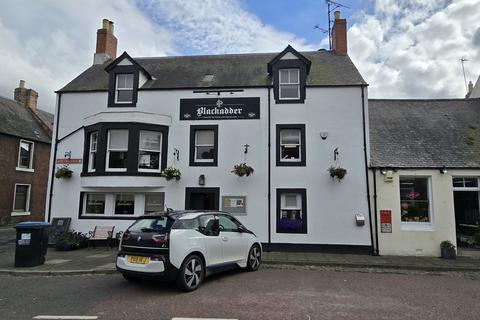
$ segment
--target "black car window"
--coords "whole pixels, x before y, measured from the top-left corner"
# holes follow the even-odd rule
[[[146,218],[137,220],[133,225],[129,227],[128,231],[133,232],[154,232],[162,234],[169,233],[172,226],[174,222],[174,220],[168,217],[160,217],[156,218]]]
[[[198,219],[194,218],[196,219],[178,219],[172,227],[172,229],[196,229],[199,227],[199,223]]]
[[[220,231],[235,232],[237,232],[240,225],[236,220],[228,216],[224,215],[218,215],[220,228]]]

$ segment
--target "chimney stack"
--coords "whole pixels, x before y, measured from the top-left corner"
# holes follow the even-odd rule
[[[38,93],[34,90],[25,88],[25,82],[24,80],[20,80],[19,85],[14,91],[14,100],[25,106],[30,108],[33,112],[36,112],[37,107]]]
[[[114,22],[107,19],[103,19],[102,24],[102,28],[97,30],[96,51],[94,55],[94,59],[93,64],[103,64],[105,61],[116,58],[117,46],[117,39],[114,35]]]
[[[346,19],[340,19],[340,11],[334,11],[334,22],[332,30],[332,48],[334,52],[338,55],[347,55],[347,32]]]

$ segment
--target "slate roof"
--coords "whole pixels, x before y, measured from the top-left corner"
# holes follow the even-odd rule
[[[480,99],[447,99],[425,100],[389,100],[369,99],[370,144],[371,152],[371,167],[413,168],[440,168],[444,166],[448,168],[480,168]]]
[[[0,134],[2,133],[30,140],[43,142],[51,144],[51,136],[42,126],[40,122],[27,107],[13,100],[5,98],[0,96]],[[53,115],[37,109],[39,117],[49,117],[53,118]]]
[[[269,63],[279,53],[251,53],[247,54],[235,54],[144,58],[133,58],[154,78],[143,85],[141,89],[167,89],[223,87],[253,87],[266,86],[271,83],[267,68]],[[344,85],[366,85],[366,83],[348,56],[337,55],[330,51],[320,51],[300,52],[312,62],[311,69],[307,79],[307,85],[327,86]],[[108,75],[104,68],[112,61],[108,61],[101,65],[93,65],[64,87],[58,92],[108,90]],[[207,74],[213,74],[213,81],[203,81]]]
[[[53,132],[54,116],[52,113],[47,112],[40,109],[37,109],[37,114],[42,121],[43,121],[45,125],[47,125],[50,130],[50,132]]]

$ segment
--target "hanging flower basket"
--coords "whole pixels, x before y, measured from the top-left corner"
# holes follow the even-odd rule
[[[327,171],[329,172],[331,177],[333,178],[337,178],[339,182],[340,181],[344,178],[347,173],[347,171],[345,168],[339,167],[335,167],[331,166]]]
[[[242,163],[234,166],[232,171],[231,172],[241,177],[246,176],[251,176],[249,175],[253,174],[254,170],[250,165],[249,167],[246,163]]]
[[[71,178],[73,173],[73,172],[69,167],[65,166],[57,168],[57,169],[55,173],[55,177],[60,179],[61,178]]]
[[[181,174],[180,170],[173,167],[169,167],[165,169],[164,169],[162,173],[165,177],[167,181],[174,179],[177,181],[180,180],[181,176]]]

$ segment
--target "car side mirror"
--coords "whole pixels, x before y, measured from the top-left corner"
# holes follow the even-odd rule
[[[247,232],[247,229],[242,225],[240,226],[239,226],[237,230],[238,230],[238,232],[242,233]]]

